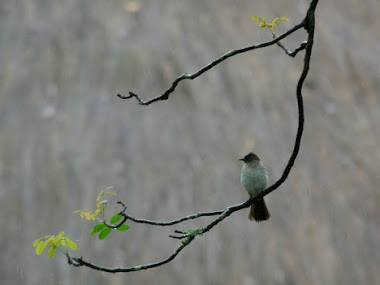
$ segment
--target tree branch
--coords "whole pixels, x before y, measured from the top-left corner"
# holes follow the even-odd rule
[[[295,31],[301,28],[305,28],[308,34],[308,39],[305,46],[302,45],[293,52],[288,51],[291,55],[305,48],[304,66],[297,84],[296,92],[298,111],[298,127],[293,150],[288,162],[280,178],[272,185],[262,192],[257,196],[237,205],[230,206],[222,210],[210,212],[202,212],[186,216],[172,221],[162,222],[140,219],[134,217],[126,213],[124,203],[124,209],[121,213],[125,219],[129,219],[137,223],[143,223],[160,226],[168,226],[180,223],[187,220],[194,219],[204,216],[212,216],[219,215],[214,220],[205,226],[197,229],[182,231],[174,231],[180,236],[170,236],[173,238],[182,240],[180,244],[170,256],[157,262],[124,268],[110,268],[102,267],[86,261],[82,257],[78,258],[67,255],[68,263],[74,266],[85,266],[96,270],[113,273],[120,272],[128,272],[144,270],[160,266],[169,262],[175,258],[182,250],[194,240],[196,236],[201,235],[209,231],[218,224],[233,213],[249,206],[257,200],[267,195],[278,188],[287,178],[294,164],[296,158],[299,152],[304,125],[304,113],[302,92],[302,88],[310,67],[310,61],[314,39],[315,19],[315,10],[319,0],[312,0],[306,15],[302,22],[280,36],[268,42],[232,51],[226,54],[202,68],[193,74],[184,74],[179,77],[173,82],[171,87],[161,95],[145,102],[138,94],[130,92],[129,96],[125,97],[118,95],[121,99],[128,99],[134,97],[138,100],[141,105],[147,105],[160,100],[167,100],[170,93],[172,93],[179,82],[185,79],[193,79],[210,69],[224,60],[232,56],[255,49],[272,45],[278,42]],[[287,54],[286,49],[283,48]]]
[[[280,41],[276,43],[279,47],[283,49],[286,54],[294,58],[298,53],[299,52],[303,50],[307,47],[307,41],[302,42],[298,48],[297,48],[293,51],[289,50],[285,45],[283,45]]]
[[[250,46],[243,48],[230,51],[203,67],[197,71],[191,74],[185,73],[181,75],[174,80],[171,85],[163,94],[151,99],[146,101],[138,94],[130,91],[128,96],[124,96],[120,94],[117,94],[118,97],[122,99],[129,99],[135,97],[140,105],[149,105],[157,101],[163,100],[167,100],[172,92],[173,93],[177,86],[180,81],[187,79],[193,80],[220,63],[229,58],[237,55],[243,53],[256,49],[267,47],[272,45],[283,39],[296,31],[305,26],[304,19],[302,22],[296,25],[291,29],[285,32],[281,35],[277,37],[270,41]]]
[[[157,221],[137,218],[129,214],[125,213],[119,213],[124,216],[128,219],[136,223],[140,223],[153,225],[160,226],[170,226],[181,223],[187,220],[196,219],[200,217],[210,216],[214,216],[222,214],[225,210],[218,210],[220,211],[205,212],[201,212],[182,217],[171,221]]]
[[[68,263],[76,267],[86,266],[95,270],[111,273],[132,272],[140,271],[145,270],[163,265],[169,262],[175,258],[196,236],[192,236],[182,241],[178,248],[168,257],[164,259],[157,262],[140,265],[130,267],[122,268],[110,268],[104,267],[85,261],[82,257],[78,258],[67,256],[68,260]]]

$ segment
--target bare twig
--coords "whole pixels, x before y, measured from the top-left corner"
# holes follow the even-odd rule
[[[302,42],[300,46],[293,51],[290,50],[284,45],[279,41],[278,43],[277,41],[277,45],[284,50],[286,54],[294,58],[298,53],[299,52],[303,50],[307,47],[307,41]]]
[[[127,213],[120,213],[120,214],[125,216],[126,217],[130,220],[137,223],[141,223],[159,226],[171,226],[177,224],[178,224],[187,220],[196,219],[200,217],[210,216],[214,216],[219,215],[225,211],[223,210],[218,210],[220,211],[205,212],[201,212],[186,216],[170,221],[157,221],[137,218]]]
[[[298,53],[299,52],[303,50],[307,47],[307,41],[302,42],[298,48],[297,48],[293,51],[289,50],[286,46],[279,41],[278,40],[277,45],[282,49],[283,49],[286,54],[294,58]],[[276,36],[272,30],[272,29],[269,28],[270,31],[272,35],[273,39],[277,38],[276,37]]]

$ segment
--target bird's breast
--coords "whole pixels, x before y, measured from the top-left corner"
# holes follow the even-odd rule
[[[259,193],[267,188],[268,177],[265,169],[262,165],[258,165],[255,167],[251,167],[247,165],[244,165],[241,172],[241,183],[248,193],[253,197],[259,194]]]

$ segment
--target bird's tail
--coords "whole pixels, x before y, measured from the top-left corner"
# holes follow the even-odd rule
[[[253,220],[255,220],[257,222],[258,222],[270,219],[270,214],[268,209],[264,200],[264,198],[260,198],[262,199],[259,199],[253,204],[251,206],[248,218],[252,221]]]

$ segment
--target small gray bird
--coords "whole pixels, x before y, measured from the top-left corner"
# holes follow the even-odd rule
[[[251,152],[243,158],[238,160],[244,161],[241,172],[241,183],[242,185],[251,197],[255,197],[267,188],[268,178],[267,172],[265,168],[261,162],[259,157]],[[261,198],[251,205],[249,216],[248,216],[250,220],[254,220],[258,222],[270,219],[270,214],[265,203],[264,198]]]

